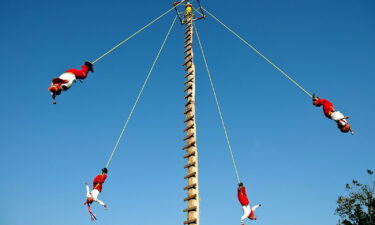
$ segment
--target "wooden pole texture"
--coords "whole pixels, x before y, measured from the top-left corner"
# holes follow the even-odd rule
[[[183,199],[187,202],[187,208],[182,211],[187,213],[187,219],[183,224],[192,225],[200,225],[199,214],[199,204],[198,173],[198,157],[196,135],[195,103],[195,66],[193,60],[193,20],[194,16],[191,9],[189,9],[187,5],[185,16],[185,24],[186,28],[185,33],[185,60],[184,64],[186,73],[185,78],[186,78],[185,85],[185,97],[186,101],[184,115],[185,113],[186,118],[184,122],[187,127],[183,130],[186,134],[184,140],[186,143],[182,149],[186,151],[186,153],[183,157],[187,159],[187,163],[184,167],[187,171],[187,175],[183,178],[187,180],[187,186],[183,187],[187,192],[187,197]]]

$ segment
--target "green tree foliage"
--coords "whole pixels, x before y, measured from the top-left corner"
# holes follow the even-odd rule
[[[372,178],[370,184],[360,184],[357,180],[353,180],[351,184],[346,184],[346,188],[348,192],[348,196],[340,196],[337,201],[338,206],[335,213],[341,217],[339,221],[338,225],[375,225],[375,181],[373,177],[373,171],[367,170],[368,175]]]

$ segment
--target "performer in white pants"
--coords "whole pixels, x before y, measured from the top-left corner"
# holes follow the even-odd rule
[[[70,69],[66,71],[57,78],[52,79],[51,86],[47,89],[51,92],[53,100],[53,104],[57,104],[56,103],[55,99],[57,95],[60,95],[62,91],[66,91],[70,88],[72,87],[73,83],[75,83],[77,79],[82,80],[86,78],[88,74],[89,71],[93,72],[93,65],[90,61],[86,61],[80,70],[76,69]]]
[[[244,225],[244,221],[247,217],[248,218],[251,220],[256,220],[257,218],[254,214],[254,212],[257,208],[261,206],[261,204],[258,204],[252,207],[251,209],[250,204],[246,193],[246,189],[242,182],[241,181],[238,185],[237,193],[238,195],[238,199],[242,206],[243,211],[243,215],[241,218],[241,225]]]
[[[88,183],[85,183],[86,187],[87,195],[86,193],[87,200],[85,204],[90,204],[95,201],[96,202],[101,205],[105,207],[107,207],[102,201],[98,199],[99,191],[97,189],[93,189],[90,193],[90,191]]]
[[[333,103],[326,99],[323,99],[318,97],[313,94],[312,98],[313,102],[313,106],[314,105],[318,107],[322,106],[323,108],[324,115],[328,118],[334,120],[337,124],[337,125],[341,132],[345,133],[349,132],[354,135],[353,129],[352,131],[351,127],[347,121],[348,117],[349,116],[345,116],[339,111],[335,111]]]
[[[99,194],[102,190],[103,183],[104,183],[107,177],[108,170],[107,168],[103,168],[102,171],[102,173],[96,176],[93,181],[93,190],[90,192],[89,184],[85,183],[86,187],[86,195],[87,199],[83,204],[88,206],[88,211],[90,214],[91,219],[92,221],[96,220],[96,216],[95,215],[92,211],[90,206],[94,201],[103,206],[106,208],[107,208],[106,204],[99,200],[98,197]]]

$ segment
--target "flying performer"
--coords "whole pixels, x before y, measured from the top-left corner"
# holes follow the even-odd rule
[[[107,205],[105,203],[98,199],[98,196],[99,194],[102,190],[103,183],[104,183],[107,177],[108,170],[107,168],[103,168],[102,171],[102,173],[96,176],[93,181],[93,190],[90,192],[89,186],[86,182],[86,191],[87,191],[86,195],[87,199],[83,204],[88,206],[88,210],[92,221],[96,220],[95,214],[93,214],[90,206],[94,201],[103,206],[107,209]]]
[[[243,211],[243,215],[241,218],[241,225],[244,225],[244,221],[247,217],[248,218],[251,220],[257,220],[257,218],[254,214],[254,212],[257,208],[261,206],[261,204],[254,205],[251,209],[250,207],[250,203],[247,196],[246,191],[246,189],[242,182],[241,181],[238,185],[237,193],[238,199],[240,203],[242,206]]]
[[[61,94],[62,91],[67,91],[73,84],[77,79],[82,80],[86,78],[88,74],[89,71],[94,72],[92,63],[88,61],[85,61],[80,70],[76,69],[70,69],[66,71],[57,78],[52,79],[52,81],[51,86],[47,90],[51,92],[53,100],[53,104],[56,104],[56,99],[55,101],[56,96]]]
[[[316,96],[313,94],[312,98],[313,104],[317,107],[323,106],[323,111],[325,116],[330,119],[334,120],[337,124],[337,125],[341,132],[345,133],[350,132],[352,133],[350,134],[354,134],[353,129],[352,131],[351,127],[347,121],[348,117],[349,116],[345,116],[339,111],[335,111],[334,106],[329,100],[320,98]]]

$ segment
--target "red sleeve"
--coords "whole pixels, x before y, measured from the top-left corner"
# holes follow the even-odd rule
[[[101,175],[98,175],[94,178],[93,183],[95,184],[100,183],[104,183],[107,177],[107,175],[103,174],[99,174]]]
[[[95,184],[99,182],[97,181],[101,178],[98,178],[102,175],[98,175],[94,178],[93,183]]]
[[[247,197],[246,192],[246,188],[244,187],[241,188],[241,193],[242,195]]]
[[[98,183],[104,183],[107,177],[107,175],[103,174],[101,175],[100,176],[99,174]]]
[[[249,200],[248,200],[245,187],[242,187],[238,189],[238,199],[242,205],[246,205],[249,204]]]
[[[334,107],[333,105],[329,100],[323,99],[322,103],[323,107],[323,110],[326,117],[330,118],[331,113],[334,112]]]

